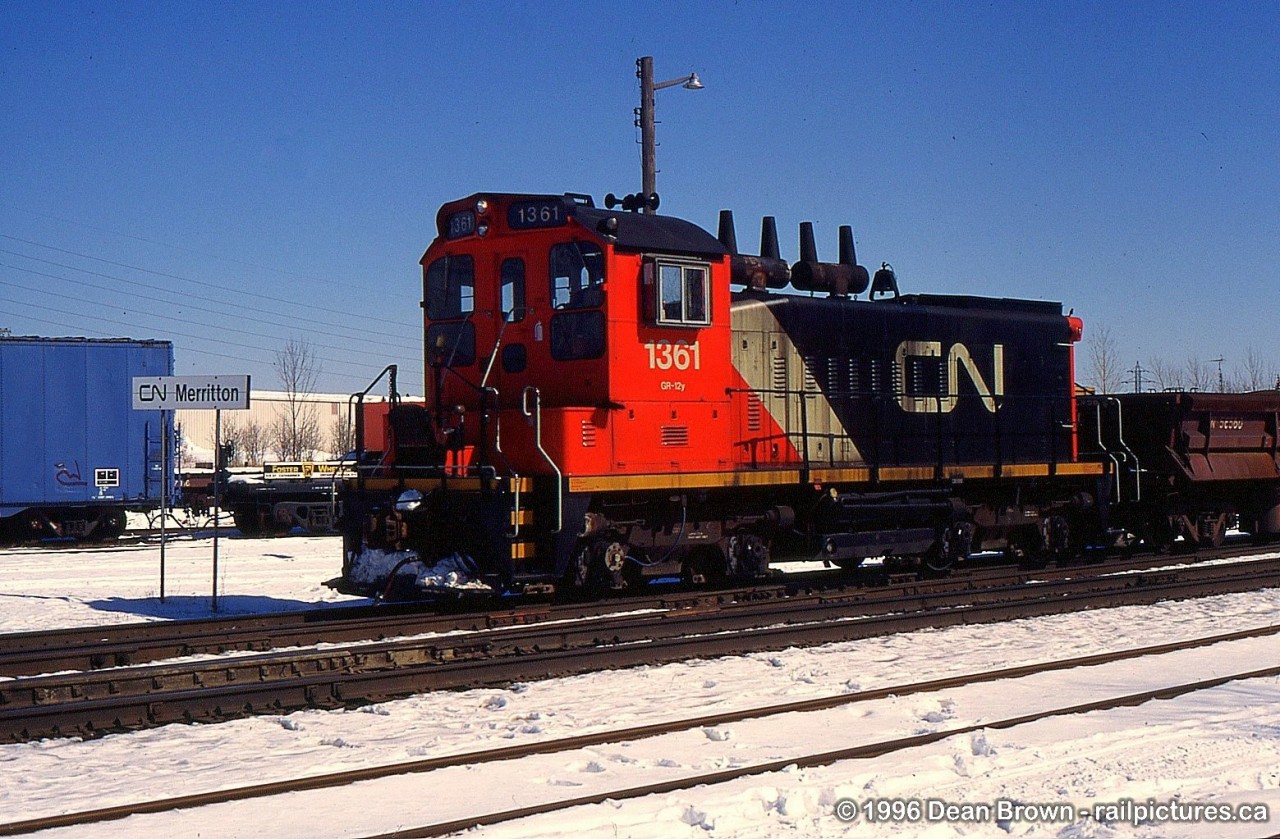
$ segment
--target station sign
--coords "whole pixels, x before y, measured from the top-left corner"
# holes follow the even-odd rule
[[[250,405],[250,375],[213,375],[209,376],[178,376],[132,377],[132,407],[137,410],[171,410],[188,409],[211,410],[248,410]]]

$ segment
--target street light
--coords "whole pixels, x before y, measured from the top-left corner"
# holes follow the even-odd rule
[[[653,79],[653,60],[650,55],[637,59],[637,75],[641,82],[641,101],[639,112],[642,148],[642,184],[641,205],[643,213],[652,214],[656,208],[656,178],[656,151],[654,105],[654,91],[678,85],[691,90],[701,90],[704,86],[696,73],[657,83]]]

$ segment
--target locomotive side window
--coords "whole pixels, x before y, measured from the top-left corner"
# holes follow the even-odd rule
[[[502,317],[509,322],[518,322],[524,319],[526,311],[525,292],[525,264],[523,259],[517,258],[509,258],[502,262],[500,270],[501,296]]]
[[[599,246],[590,242],[572,242],[553,245],[549,255],[552,305],[554,309],[577,309],[594,308],[602,305],[604,300],[603,287],[604,281],[603,254]]]
[[[439,257],[427,267],[424,277],[424,294],[428,320],[444,320],[460,318],[474,310],[474,259],[469,255]]]
[[[674,263],[657,262],[654,267],[658,275],[659,297],[656,315],[657,323],[665,325],[707,325],[711,322],[708,307],[708,293],[709,273],[706,266]]]

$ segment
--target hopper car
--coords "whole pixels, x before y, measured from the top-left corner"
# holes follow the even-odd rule
[[[1103,489],[1111,527],[1125,532],[1158,550],[1220,545],[1230,528],[1238,528],[1252,534],[1257,541],[1268,541],[1280,533],[1280,451],[1277,428],[1280,417],[1280,390],[1247,393],[1163,392],[1087,396],[1080,400],[1081,438],[1085,452],[1107,460],[1109,477]]]

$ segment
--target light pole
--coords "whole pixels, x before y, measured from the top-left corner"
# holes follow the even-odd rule
[[[654,94],[656,90],[679,85],[691,90],[701,90],[704,86],[696,73],[657,83],[653,79],[653,60],[650,55],[637,59],[637,74],[641,83],[641,101],[639,111],[639,123],[641,130],[642,156],[642,183],[641,206],[643,213],[650,214],[654,212],[656,201],[653,197],[656,192],[656,152],[654,106]]]

